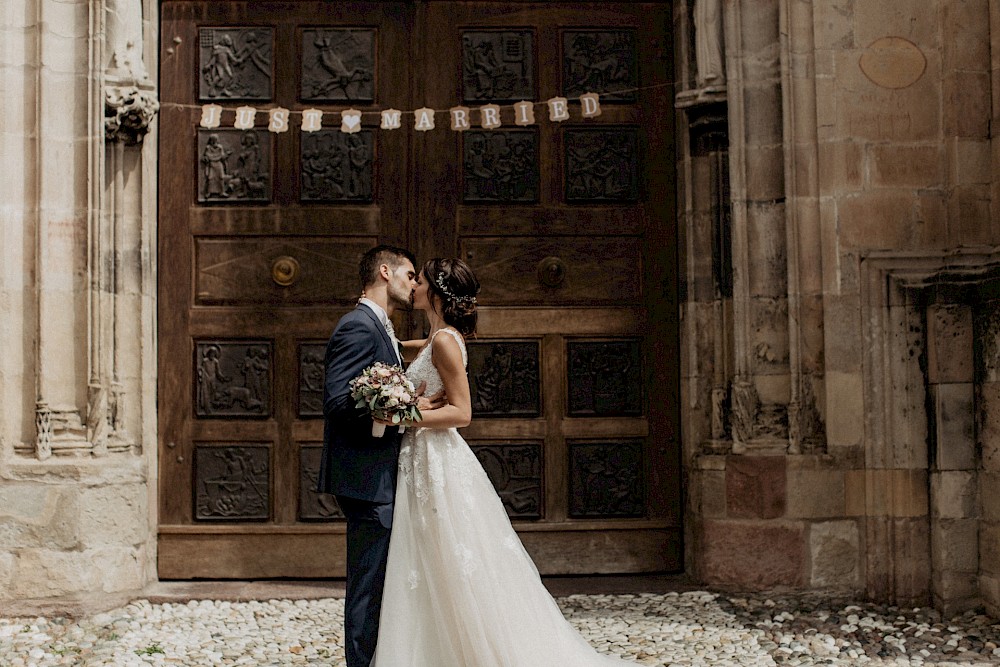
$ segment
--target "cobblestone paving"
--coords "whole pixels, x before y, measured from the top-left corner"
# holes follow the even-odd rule
[[[931,609],[904,609],[807,596],[749,599],[704,592],[626,595],[574,595],[557,598],[567,617],[597,649],[643,665],[727,666],[812,665],[882,665],[945,666],[1000,665],[1000,621],[972,612],[946,621]],[[341,648],[342,598],[312,600],[252,602],[193,601],[185,604],[152,604],[142,600],[112,611],[73,621],[63,618],[0,618],[0,667],[172,665],[345,665]]]

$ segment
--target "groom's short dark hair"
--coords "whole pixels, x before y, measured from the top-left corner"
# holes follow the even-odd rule
[[[375,283],[377,279],[379,268],[383,263],[394,269],[400,265],[404,259],[409,260],[411,264],[416,265],[415,257],[410,251],[403,248],[387,245],[379,245],[368,250],[363,256],[359,265],[359,275],[362,289]]]

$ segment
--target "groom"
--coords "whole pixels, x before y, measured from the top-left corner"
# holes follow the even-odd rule
[[[393,513],[400,440],[399,428],[388,427],[381,438],[371,436],[372,420],[367,410],[355,408],[355,402],[350,395],[350,381],[376,362],[401,366],[400,350],[389,318],[397,308],[410,308],[416,275],[413,255],[405,249],[381,245],[365,253],[360,262],[359,271],[364,294],[356,309],[340,319],[327,345],[325,361],[324,414],[324,445],[319,473],[318,492],[334,494],[347,519],[347,579],[345,609],[345,648],[348,667],[369,667],[376,643]],[[418,407],[425,409],[436,406],[422,397]]]

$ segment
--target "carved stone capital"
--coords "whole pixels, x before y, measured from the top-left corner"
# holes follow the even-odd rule
[[[155,91],[149,88],[132,85],[106,85],[105,90],[105,136],[108,141],[121,141],[128,146],[140,145],[148,131],[149,126],[159,109],[159,103]]]
[[[86,428],[82,422],[78,410],[67,407],[53,407],[44,402],[37,402],[36,407],[36,437],[35,456],[40,460],[46,460],[54,454],[76,454],[90,450],[90,444],[87,438]]]

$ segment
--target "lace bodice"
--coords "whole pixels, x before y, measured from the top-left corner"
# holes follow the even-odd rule
[[[432,360],[432,346],[434,337],[443,332],[452,336],[457,340],[461,349],[464,365],[468,364],[467,351],[463,337],[456,330],[449,328],[442,328],[437,331],[413,360],[407,370],[407,376],[416,387],[424,380],[427,384],[424,396],[429,396],[443,389],[443,382]]]

